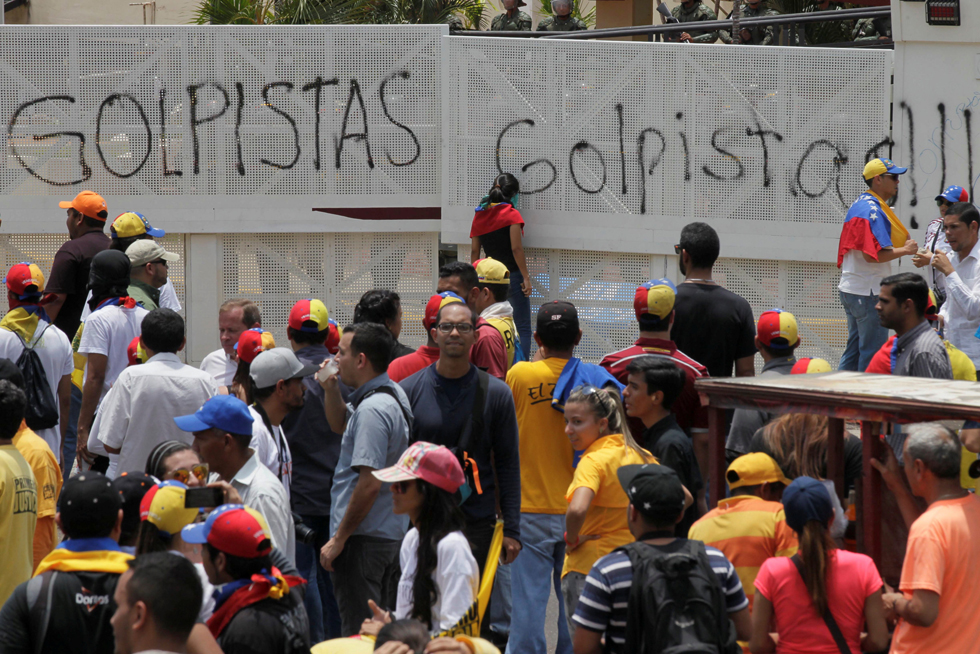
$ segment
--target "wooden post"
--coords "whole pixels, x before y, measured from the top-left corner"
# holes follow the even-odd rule
[[[844,429],[844,420],[839,418],[828,418],[827,460],[827,478],[834,482],[837,495],[842,502],[846,497],[844,482],[844,463],[843,459]]]
[[[858,550],[871,557],[880,569],[881,557],[881,525],[882,521],[881,506],[882,478],[870,463],[872,458],[882,459],[882,445],[879,438],[880,423],[862,421],[861,426],[862,447],[863,451],[861,492],[858,501]]]
[[[708,406],[709,416],[709,488],[710,486],[709,508],[716,507],[720,499],[724,498],[726,486],[725,476],[727,468],[725,456],[725,445],[726,409],[714,407]]]

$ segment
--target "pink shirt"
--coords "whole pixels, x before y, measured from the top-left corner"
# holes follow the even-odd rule
[[[776,654],[840,654],[838,649],[822,616],[818,614],[810,599],[804,582],[791,559],[786,557],[769,558],[763,565],[754,583],[757,590],[773,604],[775,631],[780,635]],[[864,623],[864,606],[866,598],[881,588],[883,583],[872,559],[865,555],[837,550],[832,554],[827,579],[828,602],[834,617],[852,652],[860,654],[860,637]]]

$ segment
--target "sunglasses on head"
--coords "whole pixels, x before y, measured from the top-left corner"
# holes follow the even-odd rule
[[[590,384],[584,383],[572,389],[572,393],[580,393],[584,395],[590,395],[598,391],[598,388]]]
[[[201,463],[191,467],[190,469],[184,468],[175,469],[171,474],[174,480],[178,481],[186,485],[189,481],[192,475],[200,481],[205,483],[209,475],[209,465],[206,463]]]

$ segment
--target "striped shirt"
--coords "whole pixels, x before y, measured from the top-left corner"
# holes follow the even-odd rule
[[[738,495],[720,500],[718,506],[693,524],[688,533],[689,538],[701,541],[720,550],[733,565],[740,579],[751,606],[755,590],[753,583],[763,563],[771,557],[791,556],[797,552],[798,542],[795,532],[786,524],[783,506],[780,502],[767,501],[751,495]]]
[[[628,554],[621,551],[615,551],[598,560],[589,573],[573,618],[576,624],[591,631],[605,633],[607,644],[611,643],[610,652],[617,653],[622,652],[625,642],[627,608],[633,577],[632,567]],[[706,546],[708,558],[725,594],[728,613],[734,613],[748,608],[748,600],[733,566],[718,549]],[[666,553],[678,551],[684,543],[684,539],[678,539],[666,545],[656,547]]]

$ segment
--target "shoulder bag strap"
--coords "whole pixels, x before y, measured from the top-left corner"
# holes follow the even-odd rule
[[[837,623],[832,614],[828,605],[822,616],[841,654],[851,654],[851,651]],[[791,556],[791,560],[795,565],[801,577],[805,580],[802,562],[798,554]]]
[[[935,254],[936,245],[938,241],[938,238],[943,228],[942,224],[937,230],[932,243],[931,251]],[[933,286],[936,287],[936,270],[934,267],[932,270]]]
[[[412,425],[412,421],[404,407],[400,401],[397,394],[390,386],[382,385],[365,394],[365,396],[361,398],[357,405],[357,407],[374,394],[380,392],[393,398],[396,402],[402,413],[411,434]]]
[[[52,598],[54,583],[59,571],[53,570],[32,578],[28,583],[27,590],[27,598],[30,615],[31,635],[34,654],[41,654],[52,612]]]
[[[484,421],[486,398],[488,392],[489,382],[489,374],[481,369],[477,368],[477,381],[474,401],[470,418],[464,428],[461,435],[457,448],[461,457],[466,452],[473,434],[475,433],[482,437],[484,430]]]

